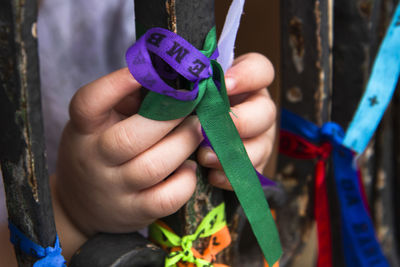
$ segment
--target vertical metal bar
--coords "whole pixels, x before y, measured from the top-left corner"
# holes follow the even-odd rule
[[[335,5],[335,32],[334,53],[333,106],[332,119],[346,128],[351,120],[366,86],[377,50],[388,26],[396,1],[391,0],[357,1],[336,0]],[[396,154],[396,147],[397,141],[395,117],[396,104],[394,103],[387,111],[376,134],[375,142],[372,142],[361,160],[365,186],[370,205],[371,213],[376,229],[377,235],[382,244],[382,248],[392,266],[399,266],[398,245],[394,234],[396,230],[395,214],[396,178],[395,174],[396,164],[393,158]]]
[[[214,0],[196,1],[174,0],[153,0],[144,2],[136,0],[135,5],[136,22],[143,27],[148,28],[156,26],[166,28],[178,34],[187,40],[197,48],[201,49],[207,34],[215,24],[214,19]],[[171,228],[181,236],[194,233],[197,227],[206,214],[223,201],[222,191],[215,188],[208,184],[206,179],[207,175],[207,170],[203,168],[199,168],[197,174],[198,180],[195,193],[186,205],[175,214],[164,219]],[[196,242],[193,247],[198,248],[204,246],[200,242]],[[196,158],[193,154],[192,159]]]
[[[281,64],[282,107],[287,109],[319,125],[330,119],[332,64],[332,57],[331,53],[333,34],[333,24],[332,20],[333,0],[321,0],[305,1],[287,0],[281,2],[282,51]],[[279,161],[277,178],[283,185],[287,194],[287,201],[284,209],[277,210],[278,223],[283,247],[285,252],[281,260],[281,266],[289,266],[293,264],[293,259],[301,253],[306,243],[312,242],[310,233],[313,225],[313,215],[314,167],[313,162],[308,162],[290,159],[282,155]],[[339,264],[334,266],[343,266]]]
[[[12,0],[14,1],[1,0],[0,5],[0,113],[1,134],[0,143],[0,159],[6,194],[9,219],[33,241],[45,247],[54,245],[56,232],[51,202],[46,162],[41,107],[36,31],[37,5],[36,1]],[[24,254],[20,250],[16,249],[19,266],[32,266],[36,260]]]

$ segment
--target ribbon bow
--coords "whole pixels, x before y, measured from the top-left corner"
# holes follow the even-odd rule
[[[217,267],[227,266],[222,264],[214,264],[210,263],[215,260],[216,255],[230,244],[231,240],[225,218],[225,205],[222,203],[207,214],[199,225],[194,234],[184,236],[182,238],[177,235],[167,226],[161,222],[157,222],[151,225],[149,229],[149,234],[152,239],[164,247],[168,248],[172,248],[170,253],[167,257],[165,263],[166,267],[176,266],[179,261],[192,263],[199,267],[213,266]],[[200,238],[210,237],[211,235],[209,246],[204,251],[202,255],[192,247],[193,242]]]
[[[180,118],[188,115],[195,111],[207,137],[216,153],[246,215],[266,259],[271,266],[279,259],[282,252],[277,230],[255,170],[247,154],[244,146],[229,113],[230,105],[225,86],[223,72],[219,64],[215,60],[209,59],[217,57],[216,46],[216,31],[214,27],[205,38],[204,51],[199,51],[181,37],[167,30],[159,28],[153,28],[148,31],[132,46],[128,50],[126,56],[128,68],[137,81],[150,90],[142,103],[139,114],[145,117],[156,120],[170,120]],[[191,90],[177,90],[168,85],[168,76],[173,77],[174,71],[185,78],[190,84]],[[160,59],[166,63],[160,65]],[[169,65],[161,70],[158,68]]]
[[[33,267],[46,267],[50,266],[55,267],[66,267],[64,258],[61,254],[62,250],[60,244],[58,236],[57,235],[54,247],[50,247],[44,248],[37,244],[32,241],[28,238],[13,224],[9,221],[10,236],[10,240],[14,246],[19,248],[25,253],[39,259],[34,263]]]

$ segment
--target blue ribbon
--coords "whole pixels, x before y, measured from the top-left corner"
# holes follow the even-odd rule
[[[65,260],[61,254],[62,250],[60,244],[58,236],[57,235],[54,247],[50,247],[45,248],[35,243],[28,238],[13,224],[9,221],[10,236],[10,240],[14,245],[20,249],[25,253],[38,259],[39,260],[34,263],[33,267],[66,267]]]
[[[345,258],[346,266],[351,267],[355,266],[360,267],[385,267],[389,265],[376,238],[372,222],[367,210],[363,202],[358,180],[357,172],[353,165],[354,159],[354,155],[352,151],[342,145],[342,141],[344,133],[338,124],[331,122],[326,123],[320,128],[316,125],[297,116],[283,109],[282,114],[281,128],[315,143],[327,141],[331,143],[333,148],[332,154],[333,156],[335,183],[338,195],[341,215],[343,249]]]
[[[378,52],[367,87],[356,112],[355,116],[350,124],[343,142],[343,145],[361,154],[365,149],[373,135],[387,107],[390,102],[397,84],[400,73],[400,2],[397,7],[389,28]]]

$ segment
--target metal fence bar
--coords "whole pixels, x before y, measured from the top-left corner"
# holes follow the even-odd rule
[[[46,161],[42,118],[36,32],[37,2],[17,0],[12,1],[2,0],[0,4],[0,120],[1,129],[0,134],[0,159],[6,195],[9,219],[32,240],[44,247],[53,246],[56,238],[56,232],[50,194]],[[19,266],[32,266],[36,260],[16,249]]]

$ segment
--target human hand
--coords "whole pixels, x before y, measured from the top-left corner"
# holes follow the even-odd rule
[[[195,116],[169,121],[154,121],[136,114],[141,101],[139,84],[125,68],[103,77],[79,89],[70,103],[70,120],[64,130],[60,146],[56,174],[52,178],[53,200],[57,224],[66,256],[71,255],[88,237],[98,232],[131,232],[144,227],[158,218],[172,214],[188,201],[194,191],[196,183],[196,163],[187,159],[195,151],[202,140],[200,123]]]
[[[267,163],[272,151],[275,137],[276,119],[276,108],[266,89],[272,82],[274,77],[274,70],[272,65],[269,60],[260,54],[254,53],[250,53],[239,57],[235,60],[232,66],[225,74],[227,92],[230,97],[231,105],[231,116],[242,139],[250,159],[257,170],[262,172]],[[210,168],[208,176],[209,182],[215,186],[225,189],[233,190],[215,153],[208,147],[201,147],[198,152],[197,159],[202,166]]]

